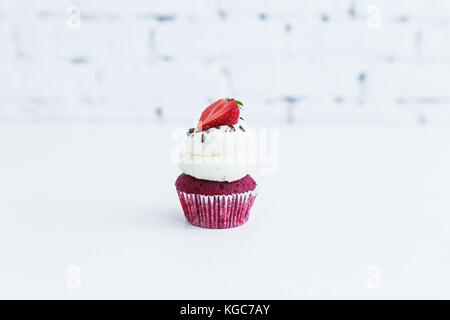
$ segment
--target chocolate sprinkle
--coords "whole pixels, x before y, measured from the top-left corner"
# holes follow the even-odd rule
[[[205,140],[205,136],[204,133],[203,134],[202,132],[201,141],[203,144]]]
[[[187,136],[189,136],[196,130],[194,128],[190,128],[187,133]]]
[[[216,126],[213,128],[217,129],[220,129],[220,126]]]
[[[242,117],[240,117],[241,120],[246,120]]]
[[[239,126],[239,130],[240,128],[244,133],[245,131],[245,129],[241,126]]]
[[[231,130],[229,131],[234,132],[235,131],[235,127],[233,125],[229,125],[229,127]]]

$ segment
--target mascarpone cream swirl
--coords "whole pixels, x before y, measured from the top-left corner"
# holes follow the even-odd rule
[[[236,125],[230,126],[226,125],[210,128],[204,131],[200,131],[191,129],[185,139],[184,144],[179,157],[179,167],[184,173],[199,179],[215,181],[225,181],[230,182],[241,179],[248,174],[250,159],[250,142],[247,124],[241,117]]]

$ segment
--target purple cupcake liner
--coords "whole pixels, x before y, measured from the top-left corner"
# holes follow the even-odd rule
[[[256,189],[244,193],[225,195],[214,195],[212,196],[196,194],[189,194],[178,190],[178,194],[186,219],[193,225],[205,228],[216,229],[221,229],[238,227],[248,221],[249,213],[257,194]]]

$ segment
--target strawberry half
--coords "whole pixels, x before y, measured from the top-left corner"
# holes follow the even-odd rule
[[[242,104],[240,101],[228,98],[223,99],[219,99],[204,110],[197,125],[197,129],[201,131],[217,126],[226,125],[233,125],[237,123],[239,118],[240,112],[240,107]]]

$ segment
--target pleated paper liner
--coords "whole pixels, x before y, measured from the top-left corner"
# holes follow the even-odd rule
[[[250,211],[257,194],[257,189],[244,193],[225,195],[211,195],[189,194],[178,190],[179,197],[186,219],[193,225],[205,228],[216,229],[234,228],[242,225],[248,221]]]

